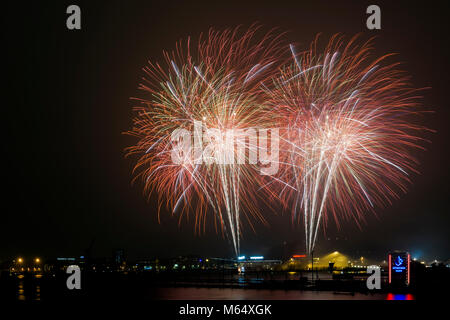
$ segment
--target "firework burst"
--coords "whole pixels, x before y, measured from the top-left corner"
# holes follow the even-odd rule
[[[422,140],[416,134],[424,128],[410,121],[418,114],[418,91],[410,86],[407,75],[399,69],[399,63],[386,63],[388,55],[373,59],[372,39],[359,45],[356,36],[346,43],[342,37],[334,36],[323,51],[317,50],[318,38],[306,52],[297,53],[294,46],[282,46],[281,37],[270,32],[257,41],[255,35],[258,28],[252,27],[242,34],[238,29],[219,32],[212,30],[193,47],[190,40],[179,42],[173,52],[164,54],[164,65],[150,63],[144,70],[147,76],[140,88],[146,95],[135,109],[134,128],[128,133],[138,138],[138,142],[127,149],[128,155],[139,156],[133,173],[144,182],[144,191],[149,197],[154,191],[159,197],[158,215],[163,204],[173,213],[180,212],[180,222],[184,213],[194,212],[196,231],[204,231],[206,216],[212,216],[216,230],[228,236],[235,254],[239,255],[242,218],[246,217],[252,227],[252,218],[266,222],[256,206],[256,196],[262,188],[268,192],[264,197],[267,201],[278,200],[292,209],[292,220],[304,221],[306,248],[310,254],[314,249],[319,225],[325,226],[329,216],[339,225],[341,221],[352,219],[359,225],[366,212],[374,212],[375,206],[384,206],[405,191],[417,164],[410,149],[419,148]],[[259,154],[261,137],[255,140],[249,138],[245,130],[252,128],[275,128],[282,129],[278,163],[281,169],[278,175],[267,178],[260,175],[249,154]],[[284,63],[284,53],[290,53],[290,62]],[[236,152],[237,148],[249,152]]]
[[[226,143],[226,134],[250,127],[266,127],[269,122],[267,104],[261,98],[261,82],[270,77],[277,69],[281,50],[280,37],[270,32],[256,40],[257,27],[253,27],[241,34],[239,29],[218,32],[211,30],[206,37],[201,36],[197,45],[193,47],[190,38],[185,42],[179,42],[172,53],[164,53],[165,61],[163,65],[151,63],[144,70],[147,76],[140,88],[147,96],[142,99],[136,99],[139,104],[135,109],[134,128],[128,133],[138,138],[138,142],[127,149],[128,155],[139,155],[134,171],[137,177],[144,181],[144,191],[149,197],[153,191],[157,193],[159,201],[158,216],[162,203],[174,213],[180,212],[180,220],[184,213],[194,212],[196,231],[204,230],[207,213],[212,212],[215,228],[231,240],[235,254],[239,254],[242,217],[241,212],[247,212],[245,216],[251,225],[251,217],[264,221],[256,207],[252,179],[256,175],[255,166],[246,161],[247,154],[240,154],[239,162],[234,155],[235,144],[242,145],[247,149],[258,148],[244,136],[234,133],[234,142]],[[173,132],[181,132],[193,132],[194,140],[174,137]]]
[[[416,161],[411,155],[411,148],[420,148],[420,138],[415,135],[423,128],[410,122],[412,116],[418,113],[417,90],[412,89],[404,72],[400,71],[397,64],[384,64],[389,54],[373,60],[371,41],[358,45],[356,36],[346,44],[340,36],[334,36],[323,52],[317,50],[317,37],[308,50],[299,54],[295,50],[295,46],[291,45],[292,62],[281,69],[281,75],[274,80],[272,88],[266,90],[281,126],[286,129],[281,139],[284,156],[280,161],[283,167],[275,192],[292,211],[293,220],[302,218],[305,229],[307,252],[312,253],[316,241],[318,228],[322,220],[324,227],[329,216],[333,217],[337,224],[346,219],[353,219],[358,223],[377,205],[384,206],[406,189],[410,173],[415,171]]]

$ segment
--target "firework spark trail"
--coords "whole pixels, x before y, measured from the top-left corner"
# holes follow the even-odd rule
[[[397,69],[397,64],[381,65],[389,55],[370,61],[371,41],[358,45],[354,36],[345,46],[343,39],[335,35],[322,53],[317,50],[317,38],[308,51],[297,54],[294,45],[290,46],[293,63],[281,69],[281,76],[274,80],[272,88],[265,87],[281,126],[287,128],[282,138],[285,157],[281,162],[284,166],[279,180],[283,181],[277,194],[287,206],[292,205],[292,219],[298,219],[298,212],[303,212],[307,252],[311,253],[314,249],[320,224],[325,225],[328,216],[332,216],[339,227],[340,220],[352,218],[357,222],[364,220],[364,212],[372,211],[375,205],[384,205],[397,196],[399,191],[404,192],[409,181],[408,172],[415,172],[416,161],[411,155],[410,148],[420,148],[420,138],[416,136],[417,132],[424,129],[409,122],[412,115],[417,114],[417,90],[411,88],[404,73]]]
[[[279,45],[281,36],[269,32],[259,40],[254,37],[259,28],[253,26],[241,35],[239,28],[222,32],[211,30],[206,37],[201,36],[195,48],[189,38],[186,43],[178,43],[175,51],[170,54],[165,52],[165,65],[150,63],[144,70],[147,75],[140,87],[147,95],[144,99],[135,99],[139,104],[135,109],[134,127],[128,133],[138,138],[138,142],[127,149],[127,155],[139,155],[134,169],[135,179],[140,178],[144,183],[144,191],[149,197],[154,191],[158,196],[158,217],[163,202],[173,213],[181,211],[179,223],[185,212],[194,211],[196,231],[204,230],[208,207],[213,213],[215,228],[231,240],[235,254],[239,255],[242,217],[240,212],[245,211],[245,217],[252,227],[250,217],[265,221],[257,209],[252,180],[257,173],[254,165],[233,162],[225,164],[220,161],[234,152],[234,146],[223,142],[227,133],[243,129],[268,127],[270,120],[265,101],[261,101],[261,82],[271,77],[277,68],[283,47]],[[194,133],[194,146],[183,145],[183,141],[172,141],[172,132],[181,128]],[[252,150],[258,147],[238,135],[235,142]],[[177,152],[178,162],[173,164],[173,151]],[[196,139],[198,133],[203,134],[201,139]]]

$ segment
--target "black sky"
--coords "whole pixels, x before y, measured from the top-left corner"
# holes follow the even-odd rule
[[[337,250],[356,255],[362,254],[379,258],[389,249],[408,249],[415,256],[429,259],[450,257],[449,226],[449,142],[449,53],[448,48],[449,28],[444,3],[401,1],[378,3],[382,11],[382,31],[370,31],[365,28],[366,8],[373,2],[357,1],[297,1],[292,2],[274,1],[184,1],[180,2],[122,1],[36,1],[31,4],[6,5],[2,10],[2,51],[7,54],[3,59],[3,126],[2,207],[0,227],[0,259],[18,255],[63,256],[81,255],[94,238],[94,256],[110,256],[112,248],[124,248],[130,258],[156,255],[165,256],[192,253],[222,256],[231,254],[228,242],[213,232],[195,237],[193,223],[185,220],[179,227],[177,218],[164,214],[160,225],[157,221],[155,201],[146,202],[139,184],[131,185],[132,160],[125,159],[123,149],[135,140],[121,133],[131,128],[132,104],[129,98],[138,95],[137,87],[143,74],[141,70],[148,60],[161,60],[163,49],[173,49],[175,41],[207,31],[211,27],[222,29],[259,22],[267,31],[275,26],[287,32],[290,40],[306,47],[319,31],[326,38],[338,32],[351,36],[361,31],[366,39],[374,35],[378,37],[375,43],[377,55],[395,51],[417,87],[432,87],[422,93],[424,106],[436,112],[423,117],[423,124],[438,132],[424,136],[431,140],[426,152],[418,153],[420,175],[413,175],[411,189],[389,208],[377,210],[379,217],[369,216],[361,232],[353,223],[345,223],[339,231],[332,227],[319,239],[318,251]],[[287,212],[270,218],[271,228],[258,227],[256,235],[247,229],[242,244],[243,253],[252,254],[279,255],[286,240],[288,252],[303,251],[301,227],[292,227]],[[77,3],[82,9],[82,31],[66,30],[66,6]]]

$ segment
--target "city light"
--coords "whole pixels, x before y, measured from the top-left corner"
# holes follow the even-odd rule
[[[22,258],[18,258],[17,262],[18,260],[18,263],[22,263],[23,261],[23,259]]]
[[[251,256],[250,259],[253,260],[261,260],[265,258],[262,256]]]
[[[40,263],[40,258],[35,258],[35,263]]]
[[[238,260],[243,260],[247,257],[243,256],[240,256],[239,255]]]

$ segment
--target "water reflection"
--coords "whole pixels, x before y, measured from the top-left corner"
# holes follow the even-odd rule
[[[35,291],[35,293],[34,300],[39,301],[41,300],[40,297],[41,292],[40,285],[37,285]]]
[[[341,293],[326,291],[310,291],[288,290],[245,289],[221,288],[198,288],[179,287],[175,288],[159,288],[155,294],[155,299],[166,300],[384,300],[388,298],[390,294],[380,293]],[[413,295],[406,295],[408,296],[413,299]]]
[[[411,294],[395,294],[389,293],[386,298],[386,300],[415,300],[414,296]]]
[[[38,282],[30,281],[30,279],[27,280],[24,275],[18,275],[17,278],[17,292],[16,296],[17,300],[22,301],[28,300],[39,301],[41,300],[41,286]],[[41,275],[34,275],[34,278],[39,279],[43,276]]]
[[[218,288],[214,287],[191,287],[192,283],[186,282],[185,286],[161,287],[149,286],[140,282],[131,285],[126,281],[122,284],[127,297],[133,296],[137,299],[162,300],[415,300],[415,296],[411,294],[402,294],[371,292],[364,293],[354,292],[344,292],[322,291],[293,289],[289,290],[277,289],[261,289],[247,288],[256,283],[256,287],[265,280],[261,275],[247,275],[241,274],[232,277],[234,285],[238,284],[235,288],[231,287]],[[48,279],[46,280],[39,277],[18,275],[10,288],[12,297],[20,301],[37,301],[58,298],[71,293],[65,289],[65,281],[63,286],[56,285]],[[100,294],[112,294],[113,290],[108,285],[111,281],[98,282],[91,292],[90,298]],[[272,275],[269,280],[297,280],[304,278],[306,274],[290,273],[282,276]]]
[[[24,287],[24,283],[23,280],[20,280],[18,284],[18,300],[22,300],[20,301],[26,300]]]

